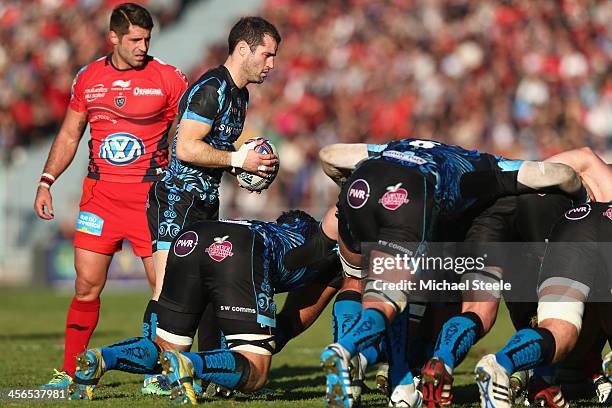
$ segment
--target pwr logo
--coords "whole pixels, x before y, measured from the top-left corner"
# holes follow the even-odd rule
[[[589,204],[585,204],[578,207],[571,209],[565,213],[565,217],[569,220],[573,220],[574,221],[583,219],[589,215],[591,211],[591,208]]]
[[[174,254],[179,257],[184,257],[192,253],[198,243],[198,236],[196,232],[192,231],[187,231],[180,236],[176,241],[174,245]]]
[[[398,184],[391,186],[386,187],[387,191],[379,200],[379,203],[386,209],[393,211],[400,207],[400,206],[409,202],[407,189],[401,188],[402,183],[398,183]]]
[[[99,153],[99,157],[113,165],[122,166],[132,163],[145,153],[145,147],[143,141],[136,136],[126,133],[115,133],[102,139]]]
[[[356,179],[349,187],[347,193],[347,201],[350,207],[356,209],[363,207],[366,203],[370,195],[370,187],[367,181],[363,179]]]
[[[224,260],[228,257],[235,255],[232,251],[233,246],[231,242],[227,241],[230,236],[225,236],[223,237],[218,237],[214,238],[214,242],[204,251],[210,256],[210,258],[217,262],[220,262]]]

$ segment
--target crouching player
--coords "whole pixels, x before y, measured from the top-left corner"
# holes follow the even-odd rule
[[[485,356],[478,363],[475,370],[483,407],[511,407],[506,391],[509,385],[509,376],[516,371],[530,369],[546,364],[556,363],[563,360],[574,347],[582,326],[585,301],[597,302],[595,306],[600,309],[601,323],[608,337],[612,335],[610,316],[610,303],[612,299],[612,201],[605,203],[592,202],[568,210],[552,231],[540,273],[538,292],[538,327],[519,330],[499,352]],[[568,406],[560,394],[551,395],[540,395],[535,398],[535,405],[558,407]]]
[[[303,211],[291,211],[280,216],[276,223],[255,221],[203,221],[194,223],[180,233],[171,245],[162,292],[160,296],[155,341],[141,337],[128,339],[100,349],[91,349],[77,357],[77,372],[69,394],[76,399],[91,399],[95,386],[104,372],[114,369],[136,373],[158,373],[163,370],[172,388],[172,398],[180,402],[196,404],[196,397],[193,387],[193,378],[203,379],[230,389],[251,392],[266,384],[272,354],[292,338],[311,325],[338,290],[329,283],[340,274],[341,267],[337,254],[334,210],[329,210],[321,224]],[[199,353],[188,352],[202,314],[208,303],[213,304],[226,347]],[[324,246],[314,248],[310,265],[294,270],[285,268],[284,256],[290,250],[299,246],[314,235],[319,235]],[[282,292],[289,292],[285,308],[277,317],[273,295]]]
[[[376,149],[366,145],[334,145],[321,152],[324,171],[335,180],[346,180],[340,194],[338,208],[340,254],[345,275],[362,280],[367,278],[360,313],[355,309],[353,322],[337,341],[324,349],[320,359],[326,376],[328,406],[353,407],[354,399],[348,370],[350,358],[379,342],[397,314],[405,309],[410,291],[386,290],[379,283],[395,283],[423,278],[421,271],[396,268],[370,273],[363,255],[384,260],[403,254],[412,258],[424,255],[427,245],[439,230],[439,217],[457,219],[473,211],[488,207],[500,196],[523,194],[553,187],[559,191],[575,195],[584,193],[577,174],[569,167],[561,164],[509,160],[476,151],[471,151],[429,140],[404,139],[379,146],[378,153],[370,154]],[[415,406],[420,404],[411,375],[408,371],[397,385],[392,383],[391,406]],[[369,248],[361,248],[365,243],[373,243]],[[357,302],[357,295],[352,300]]]

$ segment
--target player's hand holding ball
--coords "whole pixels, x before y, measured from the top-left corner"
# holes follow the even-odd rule
[[[276,148],[270,141],[262,137],[258,137],[246,141],[235,154],[240,155],[246,155],[242,166],[237,166],[237,172],[236,176],[240,186],[251,191],[259,192],[269,187],[278,173],[279,163],[276,153]]]

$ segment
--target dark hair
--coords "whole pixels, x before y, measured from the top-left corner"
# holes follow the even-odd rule
[[[232,53],[238,43],[243,40],[248,44],[251,51],[253,53],[258,45],[263,45],[263,38],[266,33],[276,41],[277,45],[281,43],[281,37],[275,26],[266,20],[260,17],[243,17],[234,25],[230,32],[228,39],[228,54]]]
[[[154,25],[151,15],[144,7],[134,3],[122,3],[113,9],[110,20],[110,24],[109,27],[110,31],[114,31],[120,37],[128,33],[130,25],[138,26],[147,30],[151,30]]]
[[[308,237],[314,232],[318,229],[319,222],[314,218],[310,215],[304,211],[300,210],[289,210],[291,211],[283,212],[276,220],[276,224],[281,225],[292,226],[300,230],[302,230],[306,237]]]

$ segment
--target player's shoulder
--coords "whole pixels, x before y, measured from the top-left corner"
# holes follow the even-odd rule
[[[104,69],[106,62],[107,56],[104,56],[90,63],[79,68],[75,75],[75,81],[78,79],[83,79],[87,78],[96,77],[99,75],[100,71]]]
[[[162,78],[166,79],[176,77],[183,81],[187,84],[187,78],[185,74],[181,70],[176,67],[172,65],[167,63],[160,59],[155,57],[151,57],[151,59],[147,65],[147,68],[157,71],[161,74]]]
[[[197,79],[194,84],[195,86],[202,87],[200,86],[213,87],[219,89],[227,87],[228,82],[227,71],[223,66],[217,66],[219,67],[212,68],[208,70]]]

